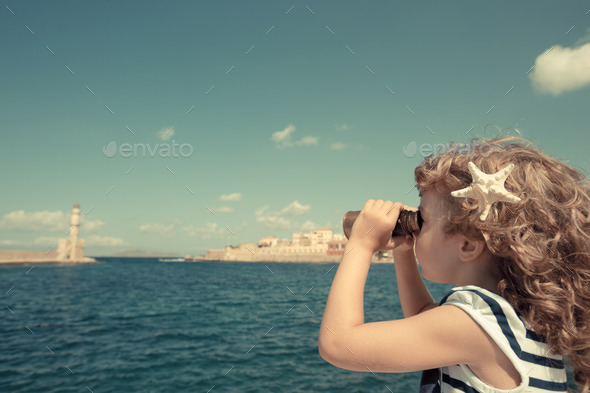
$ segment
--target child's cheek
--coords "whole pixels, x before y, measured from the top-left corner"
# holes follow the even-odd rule
[[[430,243],[431,240],[428,231],[422,231],[416,238],[415,249],[415,253],[416,257],[421,264],[427,260],[428,258]]]

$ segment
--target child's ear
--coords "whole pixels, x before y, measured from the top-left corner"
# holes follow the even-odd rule
[[[464,237],[462,237],[459,247],[459,255],[460,259],[464,262],[472,262],[478,259],[484,251],[486,247],[485,240],[475,240]]]

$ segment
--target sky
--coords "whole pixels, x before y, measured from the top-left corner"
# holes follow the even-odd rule
[[[586,1],[409,2],[298,1],[116,2],[20,2],[8,0],[0,6],[0,185],[0,249],[51,250],[69,229],[70,210],[79,201],[82,212],[81,238],[86,240],[86,256],[106,256],[130,249],[199,256],[208,249],[257,241],[267,235],[290,239],[293,233],[328,227],[340,234],[343,215],[350,210],[360,210],[367,199],[393,200],[416,207],[419,203],[412,170],[437,147],[514,128],[545,151],[588,174],[590,138],[590,7]]]

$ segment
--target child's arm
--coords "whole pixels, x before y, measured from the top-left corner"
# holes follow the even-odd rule
[[[400,212],[403,208],[400,203],[394,206],[390,201],[387,205],[382,201],[369,200],[366,204],[353,225],[350,238],[345,248],[344,253],[332,284],[324,313],[322,324],[325,328],[320,331],[320,343],[328,331],[332,322],[345,326],[357,326],[363,324],[364,320],[363,299],[364,288],[372,256],[379,249],[383,249],[389,240],[382,235],[388,231],[391,234]]]
[[[436,305],[430,293],[426,287],[418,269],[416,260],[413,248],[408,248],[405,244],[393,250],[395,270],[399,297],[404,315],[407,318],[437,306]]]
[[[319,334],[318,345],[321,357],[336,366],[350,370],[380,372],[404,372],[421,370],[453,364],[481,364],[490,353],[488,338],[476,322],[463,311],[453,306],[441,306],[401,320],[364,323],[363,294],[372,254],[387,245],[400,212],[403,208],[402,204],[369,200],[354,224],[350,239],[330,290]],[[412,265],[407,263],[407,270],[399,273],[408,276],[402,281],[412,286]],[[415,311],[419,311],[420,302],[409,307]],[[408,285],[403,293],[412,293]]]
[[[444,305],[421,313],[412,317],[396,320],[365,323],[356,326],[346,327],[333,322],[322,323],[321,332],[325,337],[320,339],[320,354],[323,359],[337,367],[354,371],[395,373],[412,372],[458,364],[466,364],[475,371],[489,364],[485,362],[493,362],[496,355],[493,344],[486,334],[469,315],[459,308],[451,305]]]

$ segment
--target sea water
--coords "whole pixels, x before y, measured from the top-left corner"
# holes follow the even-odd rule
[[[21,266],[0,268],[3,301],[0,325],[0,392],[24,392],[163,392],[407,392],[418,391],[420,373],[396,374],[346,371],[327,363],[318,354],[317,341],[322,315],[338,264],[284,263],[228,263],[224,262],[166,263],[154,258],[98,258],[102,263],[67,266]],[[372,264],[365,287],[365,322],[402,318],[393,264]],[[427,283],[435,299],[439,300],[452,286]]]

